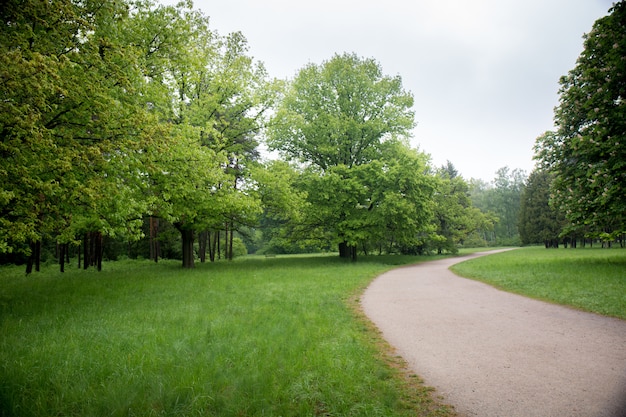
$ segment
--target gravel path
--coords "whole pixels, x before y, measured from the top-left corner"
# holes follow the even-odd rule
[[[609,318],[547,303],[504,292],[479,282],[458,277],[448,270],[449,266],[483,253],[460,258],[447,259],[394,270],[382,275],[372,282],[363,295],[361,301],[365,313],[382,332],[385,338],[408,363],[411,368],[448,403],[453,405],[461,416],[508,417],[626,417],[626,321]]]

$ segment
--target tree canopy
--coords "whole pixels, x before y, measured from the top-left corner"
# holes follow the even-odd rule
[[[579,231],[589,235],[611,239],[626,232],[626,203],[623,197],[626,181],[626,59],[626,2],[621,1],[614,4],[608,15],[596,21],[590,33],[584,36],[584,48],[574,68],[560,80],[560,104],[555,110],[556,131],[546,133],[537,139],[535,150],[540,166],[554,175],[552,186],[554,203],[564,214],[570,225],[565,231]]]
[[[430,200],[432,185],[426,177],[427,159],[418,153],[408,150],[402,141],[414,126],[413,97],[403,89],[400,77],[384,76],[380,65],[372,59],[364,59],[352,54],[337,55],[320,65],[310,64],[301,70],[290,85],[271,123],[268,146],[305,167],[305,187],[310,205],[306,230],[310,232],[314,230],[338,244],[341,256],[355,258],[357,245],[382,238],[385,233],[395,231],[394,236],[407,235],[414,239],[429,216],[430,209],[425,202]]]
[[[353,54],[337,55],[320,65],[310,64],[300,70],[288,89],[273,119],[268,142],[270,149],[278,150],[289,159],[312,165],[322,170],[341,165],[352,167],[380,158],[380,146],[386,139],[407,137],[414,126],[413,97],[403,89],[401,78],[384,76],[381,67],[375,60],[361,58]]]
[[[432,169],[427,154],[408,145],[414,124],[413,95],[403,88],[401,76],[386,76],[377,60],[350,53],[337,54],[320,64],[307,64],[290,80],[272,80],[262,64],[249,55],[246,38],[239,32],[222,35],[211,28],[209,18],[186,2],[166,6],[149,0],[132,1],[10,0],[0,10],[0,165],[0,262],[9,254],[27,258],[27,273],[38,266],[43,244],[55,251],[62,271],[72,252],[84,268],[102,265],[106,243],[126,248],[129,257],[140,253],[131,248],[149,241],[151,259],[159,260],[161,244],[183,261],[183,267],[193,267],[196,258],[231,258],[246,243],[263,241],[268,249],[290,251],[338,248],[341,256],[356,259],[357,251],[420,253],[432,251],[452,251],[476,230],[493,228],[495,217],[483,216],[469,200],[468,185],[450,163],[445,172]],[[278,152],[284,160],[264,160],[260,145],[265,138],[268,149]]]
[[[5,98],[0,105],[1,160],[0,165],[0,252],[31,252],[43,238],[53,236],[62,244],[80,241],[82,235],[142,237],[143,216],[157,215],[179,226],[181,233],[191,231],[197,226],[222,224],[247,211],[254,213],[258,205],[236,186],[247,158],[255,159],[257,145],[252,136],[260,130],[273,93],[263,68],[246,55],[246,41],[240,33],[222,37],[208,29],[208,19],[187,3],[166,7],[148,1],[126,2],[56,0],[51,3],[10,1],[2,10],[0,73],[4,74],[0,87]],[[185,264],[192,267],[192,256]]]

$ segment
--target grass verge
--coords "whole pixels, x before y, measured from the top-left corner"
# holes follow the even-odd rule
[[[431,399],[431,390],[422,386],[417,376],[406,374],[402,360],[392,355],[389,348],[358,311],[356,299],[373,277],[395,266],[433,258],[369,257],[350,264],[331,257],[287,258],[278,257],[199,265],[194,271],[181,271],[178,263],[120,262],[107,264],[103,272],[72,270],[62,275],[51,268],[26,278],[19,268],[0,268],[0,416],[196,416],[415,416],[450,416],[453,411]]]
[[[581,248],[575,249],[548,249],[537,247],[529,247],[501,253],[466,261],[455,265],[451,268],[455,273],[468,278],[476,279],[507,291],[604,315],[626,319],[626,250],[620,249]]]

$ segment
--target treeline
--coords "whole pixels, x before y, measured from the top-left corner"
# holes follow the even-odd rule
[[[273,107],[281,83],[270,79],[262,65],[247,55],[246,39],[238,33],[221,36],[209,28],[208,19],[187,3],[166,7],[147,1],[129,2],[52,0],[48,2],[32,1],[10,1],[2,7],[0,82],[3,100],[0,104],[0,253],[28,255],[28,269],[37,268],[41,242],[53,242],[68,250],[81,244],[84,264],[100,267],[105,243],[113,239],[132,242],[146,236],[145,223],[156,225],[155,218],[176,230],[182,243],[180,249],[186,267],[193,266],[195,233],[225,231],[224,246],[232,252],[234,231],[240,225],[254,222],[263,209],[251,172],[258,155],[258,136],[267,120],[267,111]],[[151,254],[157,260],[160,229],[152,226],[147,232],[155,245]]]
[[[0,109],[0,254],[3,263],[25,261],[28,272],[38,269],[41,256],[59,259],[62,270],[71,257],[82,267],[101,267],[104,257],[180,258],[184,267],[193,267],[196,260],[230,259],[245,252],[286,253],[337,249],[342,257],[356,259],[358,253],[410,253],[455,252],[459,245],[515,244],[521,242],[517,229],[525,177],[522,171],[501,168],[492,184],[462,178],[451,163],[439,168],[432,167],[426,154],[409,146],[408,139],[414,126],[413,95],[403,89],[400,77],[385,76],[378,62],[351,54],[336,55],[324,63],[305,65],[292,80],[275,80],[248,53],[246,40],[240,32],[223,36],[210,28],[208,18],[186,3],[168,7],[149,1],[11,1],[1,8]],[[278,160],[262,158],[260,143],[281,156]]]
[[[338,249],[341,256],[355,259],[358,252],[422,253],[452,251],[469,239],[475,243],[497,242],[498,216],[472,206],[469,186],[451,166],[433,169],[424,153],[409,147],[407,139],[414,124],[413,95],[403,90],[400,77],[386,77],[377,62],[350,54],[338,55],[320,65],[307,65],[291,82],[271,79],[262,65],[247,54],[247,41],[240,32],[222,36],[210,28],[208,18],[186,3],[167,7],[150,1],[126,2],[57,0],[44,3],[34,0],[23,2],[11,1],[2,8],[1,54],[0,165],[0,253],[4,262],[27,262],[27,271],[38,270],[41,256],[58,258],[62,270],[72,255],[81,267],[101,267],[103,258],[114,259],[120,256],[182,259],[184,267],[193,267],[196,258],[213,261],[255,249],[276,253]],[[281,153],[283,160],[263,161],[258,145],[265,136],[268,147]]]

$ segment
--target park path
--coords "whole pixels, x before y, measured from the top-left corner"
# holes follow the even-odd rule
[[[414,371],[462,416],[501,417],[626,417],[626,321],[583,312],[504,292],[482,283],[457,276],[447,269],[455,263],[491,252],[487,252],[395,269],[376,278],[360,298],[364,312]]]

